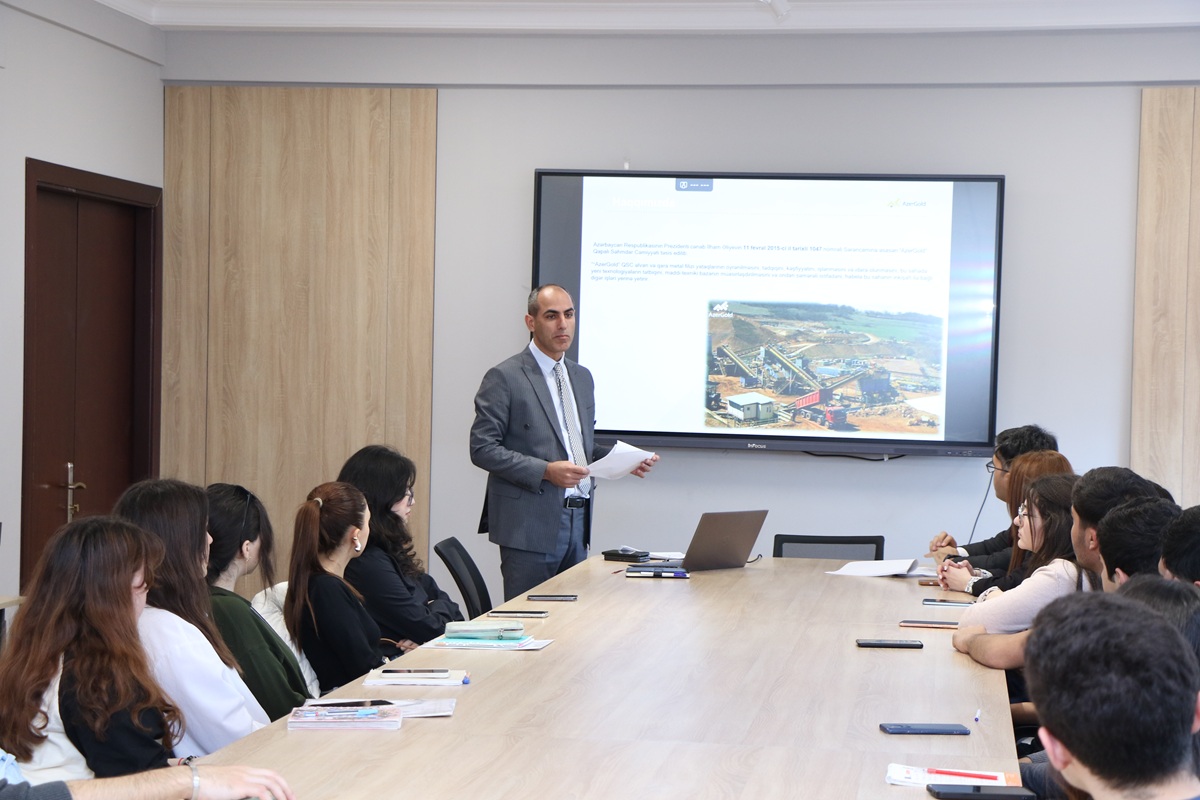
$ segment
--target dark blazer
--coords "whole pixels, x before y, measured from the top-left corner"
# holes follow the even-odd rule
[[[569,460],[569,445],[563,440],[555,407],[547,382],[528,348],[487,371],[475,398],[476,416],[470,432],[471,462],[489,473],[487,484],[487,518],[490,542],[533,552],[553,552],[562,513],[564,490],[543,479],[548,462]],[[604,456],[611,448],[596,445],[594,439],[595,416],[594,383],[589,370],[567,359],[566,367],[580,419],[583,444],[591,462]]]

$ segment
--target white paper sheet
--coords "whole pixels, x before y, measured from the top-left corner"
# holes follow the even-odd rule
[[[621,478],[629,474],[640,465],[642,461],[652,457],[654,453],[640,449],[618,440],[612,451],[602,458],[588,465],[590,477],[614,480]]]

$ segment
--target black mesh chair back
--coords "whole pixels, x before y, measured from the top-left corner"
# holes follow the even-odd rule
[[[451,537],[434,545],[435,551],[448,568],[463,597],[467,619],[473,619],[492,610],[492,604],[486,584],[473,559],[457,538]]]
[[[863,561],[868,560],[883,560],[885,537],[881,535],[875,536],[837,536],[778,534],[774,537],[773,557],[838,559]]]

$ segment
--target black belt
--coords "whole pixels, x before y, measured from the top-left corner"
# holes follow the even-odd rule
[[[572,496],[564,498],[563,505],[564,508],[573,509],[585,508],[587,502],[587,498],[580,496]]]

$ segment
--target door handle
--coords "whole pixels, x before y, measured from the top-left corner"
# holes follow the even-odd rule
[[[80,505],[74,501],[74,492],[77,490],[82,490],[87,488],[86,483],[75,481],[75,477],[74,472],[75,468],[73,462],[67,462],[67,483],[61,486],[67,490],[66,508],[67,512],[67,523],[71,522],[74,515],[78,513],[80,509]]]

